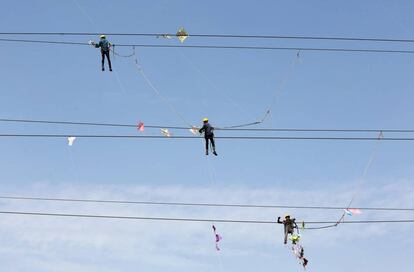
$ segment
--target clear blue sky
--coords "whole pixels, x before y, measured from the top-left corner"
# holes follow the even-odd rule
[[[62,196],[167,200],[189,200],[251,202],[282,204],[346,204],[375,146],[374,142],[217,141],[218,158],[211,158],[211,168],[217,174],[212,185],[201,140],[141,140],[77,139],[74,146],[68,147],[65,139],[0,139],[0,179],[5,193],[24,195]],[[174,33],[181,26],[194,33],[412,38],[414,2],[408,1],[259,1],[51,1],[10,1],[2,4],[0,11],[1,32],[147,32]],[[211,270],[273,271],[277,269],[300,269],[280,241],[281,229],[250,226],[236,231],[230,226],[223,226],[227,243],[220,256],[221,267],[210,243],[210,226],[196,225],[184,226],[173,224],[128,223],[72,220],[21,219],[11,216],[0,216],[2,232],[9,235],[0,239],[6,247],[0,259],[16,271],[88,271],[162,271]],[[86,46],[76,46],[0,43],[1,75],[0,118],[22,118],[103,122],[184,125],[152,91],[134,67],[133,60],[116,57],[113,61],[114,73],[100,72],[100,51]],[[413,108],[414,58],[409,55],[316,52],[301,52],[300,60],[277,98],[272,114],[262,127],[393,128],[413,128]],[[213,125],[228,125],[254,121],[262,117],[270,101],[296,55],[295,51],[257,51],[137,48],[137,55],[147,75],[165,97],[194,125],[199,125],[202,118],[208,115]],[[401,226],[379,227],[348,226],[330,231],[309,233],[308,251],[311,256],[310,271],[361,271],[364,267],[381,272],[390,270],[408,271],[407,257],[413,255],[413,238],[407,238],[409,226]],[[407,142],[379,144],[378,153],[367,175],[365,187],[354,203],[361,205],[410,206],[413,199],[413,145]],[[110,133],[135,134],[135,129],[113,129],[4,124],[0,125],[1,133]],[[227,212],[218,211],[144,210],[129,206],[127,210],[112,208],[108,211],[138,215],[143,212],[153,215],[178,213],[182,215],[274,218],[285,211]],[[352,42],[289,41],[254,41],[258,44],[276,46],[343,47],[411,49],[410,45],[368,44]],[[154,43],[179,44],[177,40],[107,36],[114,43]],[[59,210],[52,204],[37,207],[28,202],[1,202],[1,208]],[[336,219],[337,213],[301,213],[297,217]],[[184,44],[229,43],[221,40],[203,40],[190,37]],[[59,208],[83,212],[90,207],[66,205]],[[411,217],[407,214],[376,214],[376,218]],[[58,39],[85,42],[99,37],[73,37]],[[117,237],[124,231],[131,236],[139,236],[135,242],[119,242],[131,237]],[[40,221],[49,231],[43,232],[35,227]],[[105,207],[93,207],[96,213],[108,212]],[[254,42],[234,40],[235,44],[250,45]],[[129,54],[130,48],[119,48],[119,53]],[[45,253],[50,250],[57,252],[51,256]],[[15,263],[26,257],[27,263]],[[147,129],[146,134],[160,134]],[[93,237],[95,228],[101,231]],[[160,232],[168,238],[159,238]]]

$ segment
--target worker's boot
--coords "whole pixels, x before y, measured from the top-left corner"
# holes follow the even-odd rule
[[[206,155],[210,154],[209,153],[207,149],[206,151]]]

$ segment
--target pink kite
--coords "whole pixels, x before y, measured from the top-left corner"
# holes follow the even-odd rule
[[[345,210],[344,210],[347,215],[352,216],[355,214],[355,215],[362,214],[362,211],[360,209],[354,208],[349,208]]]
[[[144,132],[145,126],[144,128],[144,123],[143,122],[139,122],[137,126],[137,128],[140,132]]]

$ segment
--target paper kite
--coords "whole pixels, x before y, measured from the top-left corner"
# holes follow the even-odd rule
[[[345,212],[345,213],[350,216],[353,216],[354,214],[357,215],[362,213],[360,209],[354,208],[349,208],[343,211]]]
[[[300,239],[300,235],[296,234],[292,234],[289,238],[292,242],[292,244],[296,244],[298,243]]]
[[[143,122],[139,122],[137,126],[137,128],[140,132],[144,132],[145,129],[144,124]]]
[[[170,137],[171,135],[171,134],[168,129],[161,129],[161,132],[163,136]]]
[[[188,130],[194,135],[198,135],[199,133],[199,129],[196,127],[194,126],[190,129]]]
[[[182,27],[181,27],[176,34],[177,37],[180,41],[182,44],[189,36],[189,35],[186,30]]]
[[[72,146],[74,142],[76,139],[76,137],[73,137],[71,136],[67,138],[68,142],[68,145],[71,146]]]

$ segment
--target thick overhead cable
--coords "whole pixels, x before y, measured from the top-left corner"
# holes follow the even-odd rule
[[[260,46],[237,46],[215,45],[173,45],[151,44],[116,44],[117,47],[133,47],[156,48],[181,48],[216,49],[255,50],[273,50],[308,51],[333,52],[343,52],[366,53],[383,53],[406,54],[414,54],[414,50],[400,50],[378,49],[352,48],[333,48],[311,47],[282,47]],[[76,45],[80,45],[91,46],[87,43],[77,42],[62,41],[40,40],[18,39],[11,39],[1,38],[0,42],[15,42],[26,43],[49,44]]]
[[[216,136],[215,138],[219,139],[238,140],[311,140],[334,141],[414,141],[414,137],[384,137],[380,138],[376,137],[314,137],[310,136],[306,137],[286,136]],[[0,137],[6,137],[37,138],[65,138],[69,137],[86,138],[99,138],[128,139],[126,138],[135,139],[198,139],[201,137],[189,136],[171,136],[167,137],[159,135],[116,135],[82,134],[0,134]]]
[[[190,36],[200,38],[226,38],[249,39],[280,39],[307,40],[349,41],[376,42],[383,42],[406,43],[414,43],[414,39],[380,38],[352,37],[323,36],[311,36],[289,35],[251,35],[229,34],[203,34],[191,33]],[[100,35],[103,33],[81,32],[0,32],[0,35],[8,35],[31,36],[95,36]],[[115,36],[133,36],[150,37],[171,36],[176,36],[176,33],[105,33],[106,35]]]
[[[214,203],[200,203],[178,202],[168,202],[146,201],[137,201],[115,200],[84,199],[70,198],[56,198],[34,197],[12,196],[0,196],[0,199],[15,200],[43,201],[62,202],[70,202],[93,203],[121,204],[151,205],[170,206],[184,206],[207,207],[214,207],[237,208],[256,208],[277,209],[281,208],[286,209],[308,209],[331,210],[342,210],[347,209],[347,207],[331,206],[316,206],[282,205],[271,205],[249,204],[236,204]],[[374,211],[414,211],[414,208],[407,208],[385,207],[353,207],[353,209],[365,210]]]
[[[207,222],[232,223],[259,224],[277,224],[277,221],[253,220],[244,220],[222,219],[213,219],[191,218],[165,217],[152,217],[130,216],[106,215],[83,214],[61,213],[53,213],[33,212],[11,211],[0,211],[0,214],[17,215],[42,216],[66,217],[87,218],[112,219],[140,220],[163,221],[173,221],[196,222]],[[414,223],[414,219],[401,219],[397,220],[374,220],[344,221],[343,224],[371,224],[394,223]],[[335,222],[329,221],[304,221],[303,224],[329,224]]]
[[[388,133],[414,133],[414,129],[358,129],[326,128],[215,128],[216,130],[233,131],[250,131],[277,132],[369,132],[381,133],[379,132]],[[0,122],[30,123],[50,124],[65,125],[95,126],[110,127],[127,127],[136,128],[137,124],[108,123],[90,122],[64,121],[43,120],[25,119],[20,119],[0,118]],[[145,128],[164,128],[182,130],[187,130],[191,128],[187,126],[156,125],[149,125],[145,124]]]

